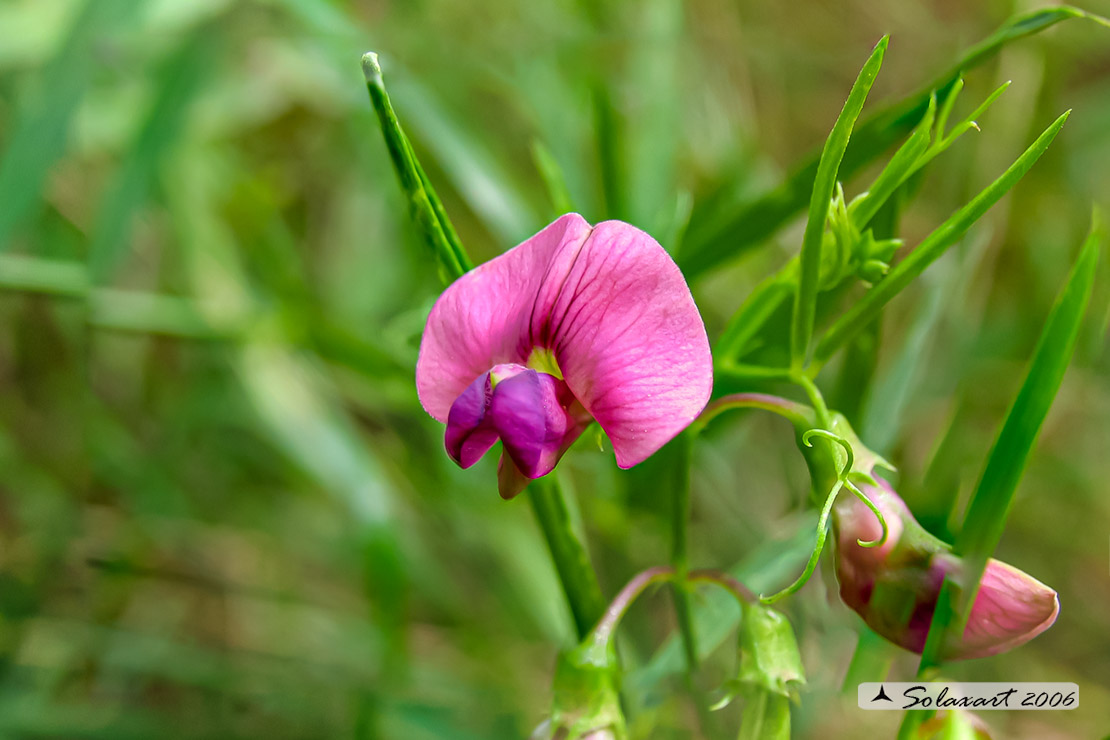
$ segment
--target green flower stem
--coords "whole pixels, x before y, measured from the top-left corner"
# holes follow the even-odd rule
[[[796,372],[791,374],[791,380],[802,388],[810,400],[817,418],[818,426],[823,429],[830,430],[832,426],[831,415],[820,391],[813,380],[803,372]]]
[[[687,580],[692,583],[697,583],[701,582],[714,584],[731,594],[741,605],[758,603],[758,598],[753,592],[737,579],[726,572],[710,569],[698,569],[688,573]]]
[[[688,569],[687,529],[690,512],[690,458],[692,450],[692,433],[686,430],[672,442],[676,446],[677,458],[674,467],[676,479],[672,481],[672,509],[670,513],[672,541],[671,563],[678,578],[672,589],[676,617],[689,670],[694,671],[699,664],[696,636],[692,619],[689,595],[685,582]]]
[[[588,551],[572,524],[564,492],[556,480],[551,475],[532,482],[525,491],[546,540],[560,581],[568,602],[579,639],[585,638],[605,612],[605,604],[595,571],[592,565]]]
[[[786,418],[797,427],[812,424],[812,411],[803,405],[774,395],[758,393],[738,393],[724,396],[710,403],[698,418],[689,427],[690,433],[699,434],[711,420],[725,411],[744,408],[754,408],[770,411]]]
[[[591,638],[596,646],[604,647],[611,641],[617,627],[630,606],[650,585],[661,582],[675,580],[676,570],[669,566],[658,566],[646,570],[633,577],[621,590],[606,609],[592,631]]]

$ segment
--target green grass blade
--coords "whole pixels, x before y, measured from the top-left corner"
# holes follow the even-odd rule
[[[805,365],[813,330],[820,269],[821,249],[830,202],[836,185],[837,174],[855,123],[880,69],[889,39],[885,35],[878,43],[859,74],[825,144],[818,167],[810,202],[809,216],[803,238],[798,286],[795,296],[793,318],[791,328],[791,365],[798,370]]]
[[[74,261],[43,259],[18,255],[0,255],[0,290],[10,290],[32,292],[64,297],[84,297],[89,291],[89,281],[86,266],[82,263]]]
[[[1039,32],[1069,18],[1086,18],[1105,24],[1102,18],[1070,6],[1058,6],[1012,17],[990,36],[971,48],[951,67],[917,92],[866,120],[857,128],[841,165],[842,179],[846,179],[873,160],[913,129],[926,114],[931,96],[935,93],[939,104],[943,102],[962,74],[990,59],[1008,44]],[[689,280],[721,263],[737,257],[765,240],[807,203],[820,158],[815,155],[797,167],[782,185],[745,204],[732,205],[718,216],[695,214],[695,224],[704,224],[692,228],[676,260]],[[706,200],[713,203],[716,199],[711,195]]]
[[[970,504],[964,525],[955,541],[955,551],[964,557],[970,582],[975,582],[1000,539],[1013,495],[1038,432],[1061,384],[1073,352],[1081,323],[1091,294],[1099,256],[1100,235],[1094,231],[1086,241],[1066,286],[1058,297],[1039,340],[1024,382],[1000,432]]]
[[[945,635],[950,629],[959,632],[966,623],[988,560],[1000,541],[1016,489],[1041,426],[1051,406],[1069,364],[1092,291],[1097,268],[1101,235],[1094,229],[1085,243],[1065,286],[1057,298],[1040,337],[1023,384],[996,439],[969,505],[963,527],[955,538],[954,551],[964,559],[964,569],[961,575],[967,588],[959,589],[954,582],[945,582],[922,658],[922,669],[937,665],[943,650]]]
[[[120,0],[87,0],[75,19],[67,36],[61,43],[57,54],[43,71],[37,93],[22,109],[13,128],[5,133],[6,146],[0,159],[0,245],[0,252],[9,246],[12,234],[29,215],[38,200],[50,168],[64,153],[70,125],[96,70],[92,48],[102,33],[125,13],[128,5]]]
[[[562,169],[552,152],[538,139],[533,139],[531,150],[534,164],[545,186],[555,216],[574,211],[572,200]]]
[[[470,269],[473,265],[462,246],[443,208],[416,158],[411,146],[402,129],[387,93],[376,53],[370,52],[363,56],[362,62],[370,97],[378,117],[388,150],[403,189],[409,201],[411,215],[420,230],[422,236],[437,259],[441,279],[448,284]]]
[[[104,283],[126,254],[130,245],[129,235],[132,213],[145,202],[163,156],[177,142],[186,121],[189,109],[209,67],[215,60],[212,42],[213,28],[202,28],[187,40],[174,52],[154,82],[157,93],[146,118],[132,147],[101,204],[89,249],[89,268],[92,281]]]
[[[756,335],[777,309],[791,299],[796,292],[798,261],[795,257],[784,268],[761,281],[729,321],[714,348],[713,357],[718,364],[731,362],[741,358]]]
[[[815,362],[821,364],[828,360],[837,349],[866,325],[885,305],[953,244],[1024,175],[1047,149],[1069,115],[1068,110],[1044,131],[1029,148],[998,178],[928,236],[880,282],[873,287],[866,295],[834,323],[819,342],[814,355]]]

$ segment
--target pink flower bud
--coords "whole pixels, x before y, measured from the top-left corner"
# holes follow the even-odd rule
[[[961,559],[952,553],[950,546],[923,530],[896,492],[881,478],[878,487],[864,484],[859,487],[883,513],[889,531],[884,544],[869,548],[857,544],[879,539],[882,529],[875,515],[855,497],[846,496],[839,500],[834,510],[837,544],[837,572],[842,599],[876,632],[896,644],[918,653],[923,650],[940,589],[946,575],[958,579],[963,567]],[[1054,624],[1060,605],[1055,591],[1017,568],[992,558],[985,569],[962,639],[946,646],[944,660],[957,660],[990,656],[1023,644]]]

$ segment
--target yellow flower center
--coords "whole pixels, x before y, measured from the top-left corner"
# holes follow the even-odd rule
[[[527,359],[526,365],[528,368],[549,374],[560,380],[563,380],[563,375],[554,355],[550,349],[539,347],[535,347]]]

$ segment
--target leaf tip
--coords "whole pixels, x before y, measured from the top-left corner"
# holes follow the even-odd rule
[[[383,84],[381,67],[379,61],[378,54],[372,51],[368,51],[361,57],[361,65],[363,73],[368,83],[379,85]]]

